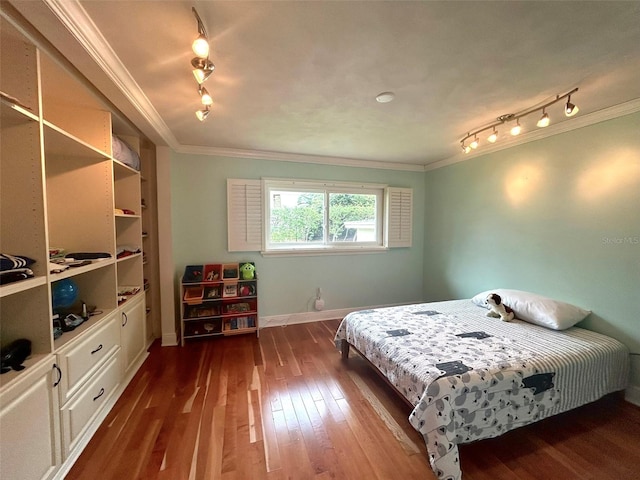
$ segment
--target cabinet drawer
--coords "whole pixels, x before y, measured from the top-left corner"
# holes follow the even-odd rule
[[[119,385],[121,374],[120,356],[119,352],[107,360],[107,361],[87,384],[83,386],[71,400],[61,408],[64,450],[66,455],[75,448],[75,444],[89,424],[100,411]]]
[[[62,371],[62,380],[60,384],[60,399],[62,405],[74,394],[91,373],[93,369],[118,348],[120,343],[120,328],[115,313],[111,318],[106,320],[103,324],[80,341],[62,349],[58,354],[59,365]]]

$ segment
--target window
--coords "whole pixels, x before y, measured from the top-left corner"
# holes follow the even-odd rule
[[[266,254],[326,253],[343,251],[372,251],[395,247],[411,247],[412,189],[394,188],[381,185],[270,179],[260,180],[228,179],[228,215],[229,251],[252,251],[261,250]]]
[[[383,209],[384,187],[351,186],[344,184],[324,184],[293,182],[265,181],[267,200],[265,250],[284,250],[339,249],[383,246]]]

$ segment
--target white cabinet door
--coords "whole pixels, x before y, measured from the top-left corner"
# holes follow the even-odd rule
[[[145,323],[145,308],[144,295],[140,295],[131,299],[121,306],[121,344],[123,352],[123,359],[124,373],[128,372],[135,363],[138,358],[145,350],[146,344]]]
[[[59,407],[58,396],[54,386],[60,379],[60,372],[54,364],[54,355],[31,367],[33,371],[24,373],[22,377],[0,393],[0,427],[1,437],[0,460],[0,479],[5,480],[37,480],[51,478],[61,462],[59,427]]]

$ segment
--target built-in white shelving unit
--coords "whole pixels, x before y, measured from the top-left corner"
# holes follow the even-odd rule
[[[2,1],[0,73],[0,143],[3,151],[0,160],[0,252],[34,259],[32,278],[0,285],[0,340],[3,347],[18,339],[29,339],[32,352],[21,368],[0,375],[0,428],[3,437],[0,452],[0,478],[25,480],[63,478],[144,359],[155,329],[153,312],[157,299],[157,233],[155,221],[153,174],[155,147],[109,107],[107,102],[38,36],[11,6]],[[74,281],[82,301],[95,309],[95,314],[79,326],[54,338],[52,291],[67,278]],[[108,254],[104,258],[57,273],[50,273],[49,252],[54,249],[75,252]],[[146,182],[138,169],[113,158],[112,135],[127,139],[132,150],[141,157]]]

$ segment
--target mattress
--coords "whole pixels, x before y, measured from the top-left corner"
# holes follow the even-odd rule
[[[627,348],[615,339],[577,327],[558,332],[518,320],[506,322],[486,316],[487,310],[467,300],[451,301],[383,308],[353,312],[343,319],[335,336],[336,347],[341,348],[343,339],[352,345],[380,371],[414,408],[409,417],[410,424],[424,437],[432,469],[439,479],[460,480],[462,475],[457,445],[500,435],[508,431],[596,400],[609,393],[624,389],[628,381],[629,357]]]

